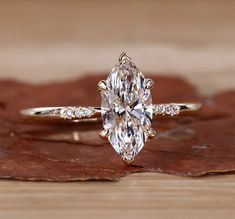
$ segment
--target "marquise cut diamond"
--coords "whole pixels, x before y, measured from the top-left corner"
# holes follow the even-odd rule
[[[105,82],[106,87],[102,86],[101,95],[102,99],[101,104],[101,112],[104,130],[105,130],[109,133],[108,138],[111,144],[117,153],[121,155],[123,159],[128,161],[133,160],[143,147],[148,137],[148,133],[151,129],[152,115],[152,100],[150,90],[146,85],[146,80],[143,75],[135,65],[131,62],[129,58],[123,58],[114,67]]]

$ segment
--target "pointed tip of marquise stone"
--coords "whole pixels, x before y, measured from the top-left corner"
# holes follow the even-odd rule
[[[134,158],[130,159],[132,160],[123,159],[123,161],[126,165],[130,165],[134,162]]]

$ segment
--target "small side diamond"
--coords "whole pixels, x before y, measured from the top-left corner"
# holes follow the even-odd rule
[[[165,108],[164,104],[157,104],[159,105],[155,105],[154,110],[155,114],[158,115],[164,115],[165,113]]]
[[[155,104],[154,111],[155,115],[168,115],[172,116],[177,115],[179,114],[180,106],[177,104],[157,104],[156,106]]]
[[[173,116],[179,114],[179,111],[180,107],[176,104],[170,104],[166,106],[166,114],[169,115]]]
[[[86,108],[84,110],[85,116],[90,117],[93,115],[94,115],[94,109],[91,107]]]
[[[69,108],[62,108],[60,112],[61,117],[65,119],[72,119],[74,116],[74,109],[71,107],[67,107]]]
[[[76,108],[75,112],[75,116],[78,118],[82,118],[84,115],[84,111],[82,107],[77,107],[79,108]]]
[[[93,115],[94,115],[95,111],[94,108],[90,107],[78,107],[77,109],[76,107],[75,114],[75,115],[77,118],[90,117]]]

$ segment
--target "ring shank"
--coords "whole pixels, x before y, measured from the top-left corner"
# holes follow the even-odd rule
[[[200,109],[201,107],[201,103],[188,103],[184,104],[178,104],[180,107],[180,111],[182,112],[191,111],[195,111]]]
[[[72,122],[77,122],[84,121],[82,122],[96,121],[101,118],[101,107],[40,107],[38,108],[32,108],[21,110],[20,113],[25,119],[30,120],[40,120],[49,121],[47,120],[56,121],[62,121],[64,120]],[[175,116],[181,114],[185,112],[192,112],[197,110],[201,108],[201,103],[170,103],[168,104],[153,104],[153,117],[158,116]]]

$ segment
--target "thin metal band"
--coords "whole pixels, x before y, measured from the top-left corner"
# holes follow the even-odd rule
[[[86,121],[94,121],[101,119],[101,107],[83,107],[69,106],[67,107],[45,107],[25,109],[20,111],[20,113],[25,119],[34,120],[61,120],[61,121],[65,120],[73,122]],[[199,103],[169,103],[167,104],[153,104],[153,117],[158,116],[176,116],[182,113],[186,112],[190,112],[198,110],[202,105]]]

